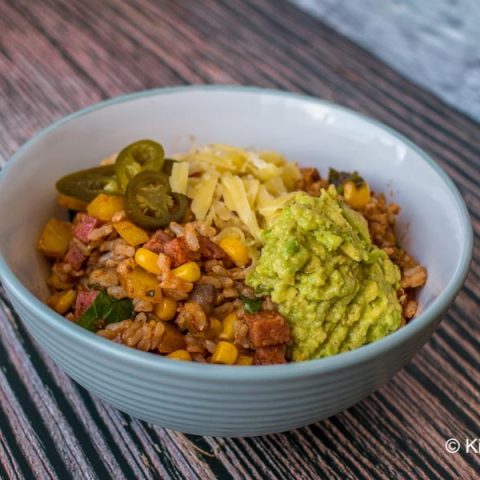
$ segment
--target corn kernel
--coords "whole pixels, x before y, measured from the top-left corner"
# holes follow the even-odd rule
[[[239,355],[235,363],[235,365],[237,365],[248,366],[253,364],[253,357],[246,355],[241,355],[243,354]]]
[[[237,266],[242,266],[246,265],[249,261],[249,257],[248,252],[246,247],[241,240],[235,237],[225,237],[220,241],[219,246],[224,250]]]
[[[219,335],[219,339],[231,341],[234,339],[234,325],[237,319],[237,315],[234,313],[230,313],[223,321],[223,326],[222,330]]]
[[[53,294],[47,301],[48,305],[52,307],[57,313],[62,314],[66,313],[72,306],[76,299],[76,291],[71,289],[66,291]]]
[[[370,200],[370,192],[368,184],[366,182],[359,186],[357,186],[353,181],[349,181],[344,184],[344,198],[347,204],[353,208],[361,208],[365,206]]]
[[[237,358],[238,354],[238,350],[235,345],[229,342],[224,341],[220,341],[216,346],[211,359],[212,363],[220,364],[233,365]]]
[[[147,233],[142,229],[133,224],[132,222],[126,220],[114,223],[113,227],[121,237],[124,240],[131,246],[136,246],[144,243],[148,241],[149,237]]]
[[[195,282],[200,279],[201,273],[199,265],[195,262],[188,262],[172,270],[172,273],[177,277],[185,281],[190,282]]]
[[[161,275],[162,272],[157,263],[159,255],[145,248],[139,248],[135,254],[135,260],[137,264],[147,271],[156,275]]]
[[[177,307],[177,303],[174,299],[163,296],[162,301],[155,305],[154,310],[155,315],[162,321],[167,321],[172,320],[175,316]]]
[[[57,202],[59,205],[69,209],[72,210],[78,211],[85,210],[87,206],[87,203],[83,201],[73,197],[68,196],[63,194],[59,194],[57,198]]]
[[[92,216],[97,218],[103,221],[110,221],[115,213],[124,210],[124,196],[119,196],[109,195],[101,193],[94,198],[87,206],[87,213]]]
[[[207,338],[209,339],[213,339],[219,336],[223,328],[222,322],[219,320],[215,318],[210,318],[210,324],[209,328],[206,333]]]
[[[192,359],[190,353],[185,350],[181,349],[180,350],[176,350],[166,356],[169,358],[182,361],[191,361]]]

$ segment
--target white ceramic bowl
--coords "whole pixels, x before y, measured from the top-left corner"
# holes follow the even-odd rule
[[[404,365],[425,342],[438,324],[461,287],[468,270],[472,249],[472,231],[465,205],[455,186],[439,166],[422,151],[402,136],[381,124],[339,106],[304,96],[252,88],[214,87],[185,87],[144,92],[108,101],[79,112],[49,127],[21,148],[8,163],[0,178],[0,277],[17,311],[33,336],[63,370],[92,393],[131,415],[170,428],[196,434],[239,436],[263,434],[291,429],[328,417],[357,402],[382,385]],[[161,142],[169,153],[186,151],[193,141],[199,145],[218,142],[256,148],[277,150],[306,166],[316,166],[325,174],[329,166],[344,170],[358,169],[375,190],[383,191],[402,207],[398,225],[402,244],[428,268],[428,282],[419,295],[420,314],[405,327],[376,343],[326,359],[279,366],[251,367],[229,367],[178,362],[115,344],[84,330],[53,312],[40,301],[46,297],[47,263],[34,249],[42,225],[51,217],[65,214],[55,203],[54,181],[68,172],[94,165],[133,140],[150,137]]]

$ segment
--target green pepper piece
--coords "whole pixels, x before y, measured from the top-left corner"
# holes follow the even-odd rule
[[[131,144],[126,147],[118,154],[115,165],[117,180],[120,189],[125,192],[129,181],[137,174],[144,170],[161,172],[164,162],[164,149],[160,144],[151,140],[141,140]]]
[[[188,199],[183,195],[176,193],[171,193],[168,178],[164,173],[151,171],[143,171],[132,178],[128,184],[126,192],[126,212],[129,218],[140,227],[153,230],[167,226],[172,221],[180,221],[184,216],[188,207]]]
[[[114,165],[107,165],[79,171],[69,174],[59,179],[56,183],[56,189],[61,193],[68,196],[74,197],[86,202],[91,202],[99,193],[119,194],[112,189],[105,191],[105,187],[112,184],[115,179],[115,169]]]

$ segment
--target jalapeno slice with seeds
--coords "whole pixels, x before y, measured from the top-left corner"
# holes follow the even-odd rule
[[[99,193],[118,194],[112,186],[115,182],[115,169],[114,165],[107,165],[79,171],[69,174],[59,179],[56,183],[56,189],[61,193],[68,196],[74,197],[83,201],[89,202],[95,198]]]
[[[170,217],[169,223],[173,221],[174,222],[179,222],[183,220],[187,211],[189,205],[188,202],[188,197],[184,195],[179,193],[174,192],[170,194],[172,195],[173,202],[169,209]]]
[[[154,171],[161,172],[164,162],[164,149],[160,144],[151,140],[140,140],[129,145],[122,150],[118,155],[115,163],[115,167],[118,185],[124,193],[129,182],[134,176],[143,171]]]
[[[150,229],[158,229],[166,226],[172,221],[177,221],[183,218],[188,208],[188,199],[183,195],[171,192],[168,177],[164,173],[152,171],[142,171],[130,180],[127,186],[126,193],[126,213],[134,223],[143,228]]]

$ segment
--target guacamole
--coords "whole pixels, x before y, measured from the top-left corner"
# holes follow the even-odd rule
[[[247,278],[247,284],[255,289],[257,295],[269,295],[290,324],[293,341],[289,354],[294,362],[328,356],[347,351],[377,340],[398,329],[403,324],[401,307],[396,295],[400,277],[399,268],[392,263],[385,252],[372,244],[365,219],[347,206],[338,197],[335,189],[332,185],[328,190],[322,190],[320,198],[300,193],[276,216],[262,233],[263,246],[258,264]]]

